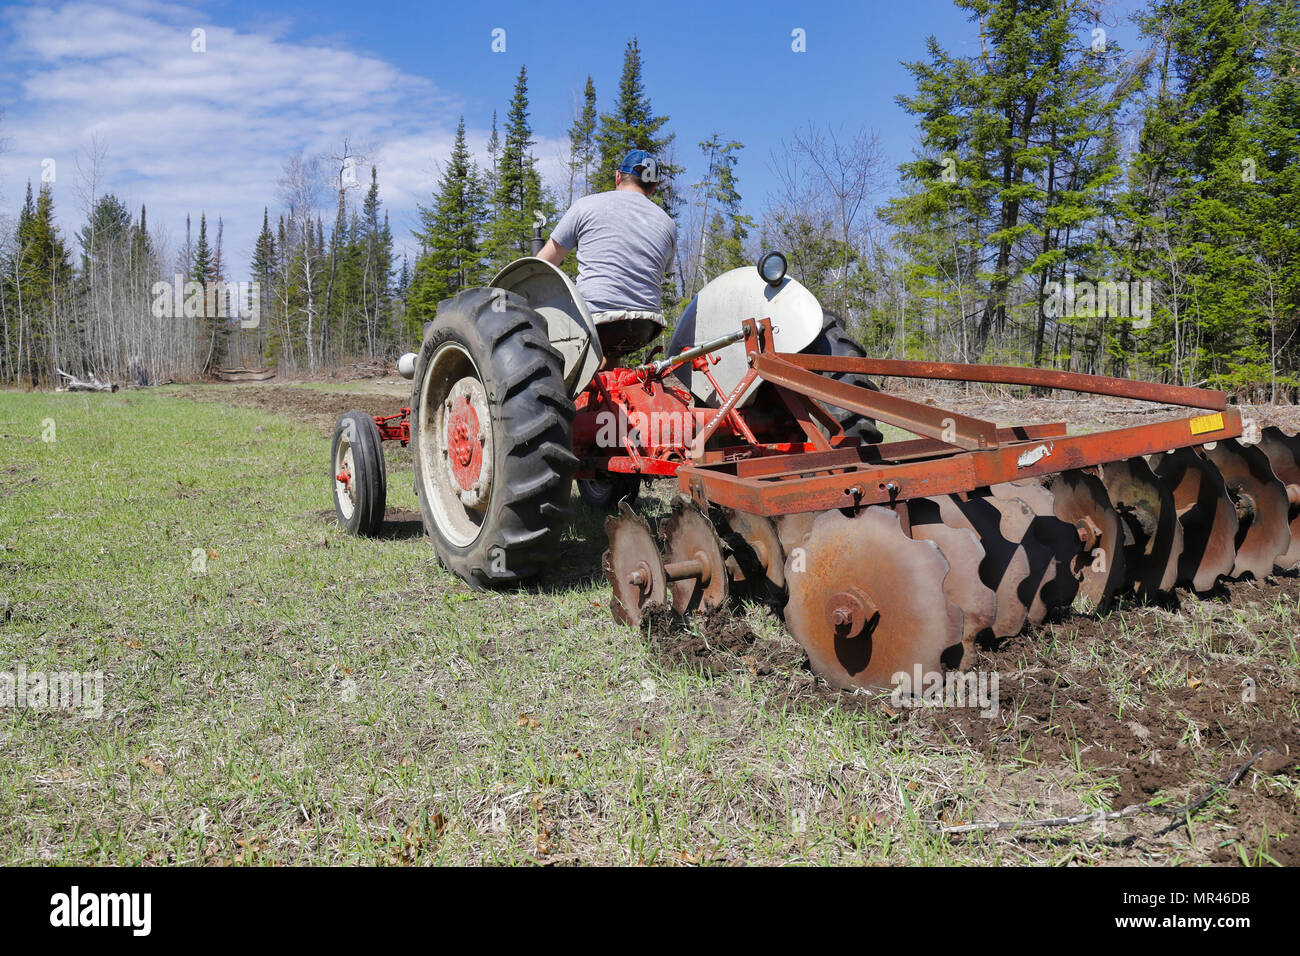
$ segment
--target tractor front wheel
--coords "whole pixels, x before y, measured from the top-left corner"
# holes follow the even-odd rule
[[[336,515],[339,525],[353,535],[370,537],[376,535],[382,526],[386,507],[386,477],[381,438],[374,418],[359,410],[353,410],[340,417],[334,431],[331,450],[331,474]]]
[[[548,342],[546,320],[517,296],[499,289],[469,289],[440,304],[436,318],[427,328],[414,376],[411,440],[416,489],[424,525],[444,566],[476,588],[506,586],[533,576],[553,557],[554,541],[567,516],[567,505],[577,460],[570,449],[574,407],[564,386],[562,357]]]
[[[641,478],[635,475],[611,474],[597,478],[587,479],[579,479],[577,483],[580,498],[587,507],[594,509],[615,509],[620,501],[625,500],[630,504],[635,503],[641,491]]]

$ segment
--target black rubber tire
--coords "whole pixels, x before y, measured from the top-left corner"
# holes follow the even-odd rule
[[[336,517],[340,526],[353,535],[371,537],[377,535],[383,524],[386,507],[386,472],[381,438],[373,417],[360,410],[352,410],[339,417],[332,438],[330,456],[331,468],[330,481],[333,491]],[[354,504],[351,515],[346,514],[340,500],[341,493],[334,469],[338,461],[340,444],[349,432],[354,468],[351,480]]]
[[[808,354],[863,358],[867,356],[866,350],[850,337],[845,330],[843,319],[835,313],[824,311],[823,329],[816,340],[802,351]],[[847,435],[857,437],[864,443],[879,443],[883,441],[883,436],[873,419],[845,409],[828,405],[827,409],[841,426]],[[824,373],[829,377],[855,385],[877,391],[878,387],[866,376],[853,373]]]
[[[639,497],[643,480],[638,476],[611,473],[598,480],[599,484],[589,480],[578,480],[577,485],[580,498],[588,508],[614,510],[622,499],[631,504],[635,503]]]
[[[564,385],[562,356],[549,343],[546,321],[519,296],[496,289],[475,288],[442,302],[424,337],[413,378],[411,445],[415,468],[415,487],[424,524],[442,564],[474,588],[507,587],[533,577],[546,565],[554,562],[556,538],[567,521],[572,478],[578,463],[571,449],[572,419],[576,411]],[[475,538],[462,544],[450,539],[438,523],[424,476],[425,409],[421,408],[421,393],[432,356],[450,342],[469,356],[488,399],[492,444],[492,485]]]

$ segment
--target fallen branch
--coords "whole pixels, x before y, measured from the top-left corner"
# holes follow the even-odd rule
[[[1148,814],[1175,817],[1174,821],[1153,836],[1159,837],[1187,824],[1191,815],[1220,793],[1236,785],[1263,754],[1278,751],[1270,746],[1255,752],[1251,758],[1199,797],[1183,806],[1173,807],[1154,803],[1134,804],[1117,811],[1097,811],[1075,815],[1017,821],[994,821],[944,826],[936,821],[931,824],[931,830],[944,835],[1057,827],[1116,820]],[[1125,838],[1121,843],[1128,846],[1141,836],[1136,834]]]
[[[1203,806],[1219,793],[1236,785],[1262,755],[1268,752],[1281,753],[1275,747],[1267,746],[1255,752],[1249,760],[1220,781],[1202,796],[1171,813],[1177,816],[1175,820],[1154,835],[1154,837],[1163,836],[1176,829],[1189,824],[1191,814]],[[1130,843],[1137,839],[1137,834],[1125,839]]]
[[[1097,811],[1069,816],[1055,817],[1021,821],[1000,821],[980,822],[950,826],[931,827],[944,835],[1005,830],[1030,829],[1076,825],[1085,823],[1115,820],[1138,815],[1149,810],[1149,804],[1140,804],[1127,807],[1119,811]]]
[[[74,392],[79,391],[117,392],[119,386],[115,383],[109,384],[100,381],[92,371],[89,380],[83,380],[67,373],[60,369],[56,368],[56,372],[68,381],[65,385],[56,389],[56,391]]]

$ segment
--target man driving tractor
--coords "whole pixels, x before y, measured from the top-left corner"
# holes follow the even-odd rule
[[[675,254],[676,224],[651,198],[662,179],[656,158],[644,150],[635,149],[628,152],[615,172],[615,189],[577,199],[561,219],[538,256],[558,267],[570,250],[577,249],[579,268],[577,287],[593,316],[602,348],[609,361],[651,342],[666,326],[661,310],[662,282]]]

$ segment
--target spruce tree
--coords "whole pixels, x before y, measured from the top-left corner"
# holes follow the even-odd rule
[[[1018,338],[1017,320],[1032,328],[1040,346],[1044,332],[1040,298],[1025,295],[1027,276],[1039,287],[1068,267],[1061,241],[1092,247],[1070,228],[1099,213],[1100,191],[1118,175],[1111,143],[1115,104],[1104,95],[1103,85],[1113,79],[1107,61],[1092,52],[1090,15],[1086,5],[1055,0],[955,0],[980,28],[980,52],[952,55],[930,36],[925,60],[904,64],[913,75],[916,91],[897,100],[917,120],[922,144],[918,156],[900,167],[906,192],[889,204],[889,215],[912,257],[911,277],[928,286],[936,334],[952,335],[963,357],[978,358],[996,333]],[[1106,260],[1093,255],[1088,267],[1100,269]],[[943,328],[952,313],[960,313],[953,329]]]
[[[584,90],[583,105],[577,113],[569,130],[570,153],[567,165],[569,173],[568,194],[568,205],[572,205],[575,198],[589,194],[591,190],[591,165],[594,157],[596,125],[597,121],[596,94],[592,78],[588,75]]]
[[[23,356],[19,356],[20,374],[33,380],[54,378],[55,366],[60,360],[58,348],[58,331],[62,318],[68,311],[73,269],[69,250],[55,221],[52,189],[49,183],[42,184],[33,203],[30,182],[16,236],[12,281],[20,287],[14,292],[21,295],[23,320],[27,323],[30,338]]]
[[[668,151],[674,137],[662,131],[669,117],[655,114],[644,87],[641,52],[635,35],[626,45],[617,99],[612,112],[601,114],[596,140],[599,157],[594,178],[590,185],[593,191],[602,191],[614,188],[615,172],[624,155],[631,149],[642,149],[656,155],[662,180],[651,199],[673,217],[677,219],[679,200],[670,180],[682,170],[670,163]],[[672,316],[680,304],[677,284],[670,273],[663,281],[663,311]]]
[[[146,208],[142,202],[138,223],[133,223],[131,239],[131,259],[132,273],[143,286],[146,273],[151,265],[154,254],[153,243],[148,230]]]
[[[189,279],[200,284],[203,290],[201,294],[202,302],[199,315],[199,329],[204,355],[200,370],[202,374],[209,374],[215,367],[218,360],[219,319],[215,303],[209,299],[207,292],[209,283],[215,279],[213,250],[207,238],[206,213],[202,212],[197,243],[194,248],[191,271]]]
[[[1298,248],[1294,198],[1296,141],[1300,134],[1293,75],[1294,55],[1276,53],[1297,42],[1296,10],[1286,3],[1251,4],[1227,0],[1160,0],[1143,20],[1144,32],[1159,49],[1157,73],[1143,113],[1140,151],[1124,203],[1135,225],[1127,253],[1137,267],[1150,273],[1159,287],[1154,328],[1142,341],[1142,356],[1176,380],[1203,382],[1232,390],[1277,382],[1279,350],[1296,328],[1296,265]]]
[[[599,161],[592,185],[597,192],[614,187],[614,174],[624,155],[631,149],[642,149],[656,155],[660,162],[660,172],[668,177],[680,170],[668,165],[664,152],[673,140],[673,134],[663,135],[662,130],[668,120],[667,115],[656,115],[644,88],[641,53],[636,37],[627,42],[617,98],[613,111],[600,115],[600,124],[596,139],[599,152]],[[655,200],[671,209],[670,184],[664,183],[656,193]]]
[[[492,197],[492,216],[486,246],[488,260],[493,266],[500,267],[517,258],[528,254],[537,210],[549,221],[553,214],[553,207],[543,194],[541,181],[531,149],[535,142],[530,125],[526,67],[521,67],[506,119],[504,139]]]
[[[452,153],[444,169],[431,205],[418,208],[422,227],[414,233],[425,251],[417,261],[407,295],[407,311],[414,321],[425,322],[434,318],[438,302],[463,289],[482,284],[485,278],[481,233],[485,218],[484,197],[482,180],[467,146],[463,116],[459,122]]]
[[[362,298],[361,306],[365,317],[372,350],[376,348],[384,316],[388,314],[391,303],[392,239],[386,212],[381,223],[379,215],[381,204],[376,167],[372,167],[371,183],[363,204],[361,228],[363,232],[363,264],[361,294]]]
[[[489,199],[495,195],[498,169],[501,151],[501,141],[498,128],[498,118],[497,111],[493,109],[491,124],[491,130],[486,146],[489,159],[489,166],[482,173],[485,194]]]
[[[748,264],[744,244],[754,223],[752,219],[743,213],[736,172],[738,153],[744,145],[736,141],[723,143],[716,132],[710,139],[699,144],[707,160],[706,179],[697,186],[703,199],[702,228],[699,246],[700,268],[696,287],[724,272]]]
[[[255,283],[253,294],[258,297],[258,311],[259,323],[254,333],[255,350],[260,361],[266,361],[270,335],[274,332],[270,326],[270,315],[271,293],[276,271],[276,248],[275,237],[269,226],[269,210],[264,206],[263,225],[255,244],[251,265],[252,278]]]
[[[207,238],[206,219],[206,213],[202,212],[197,242],[195,246],[189,279],[204,284],[211,280],[212,258],[212,252]]]

